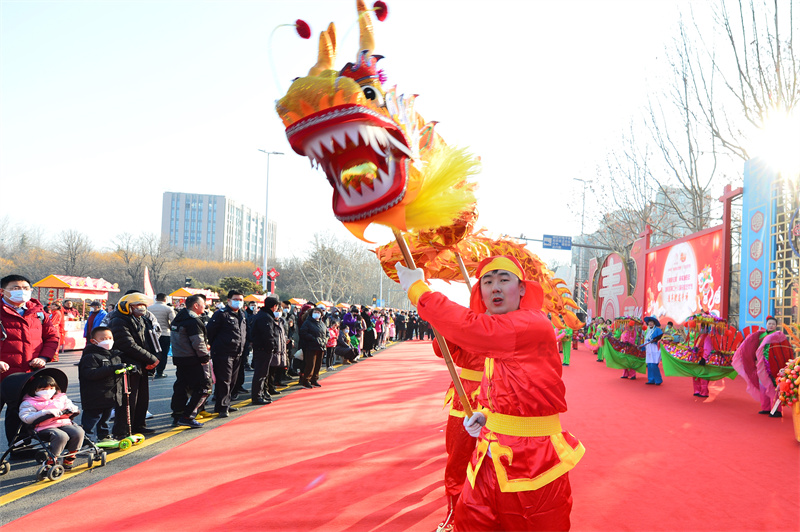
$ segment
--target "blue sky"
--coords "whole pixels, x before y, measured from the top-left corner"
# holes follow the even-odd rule
[[[4,191],[22,186],[29,202],[3,202],[0,217],[43,227],[50,234],[72,227],[88,234],[96,246],[105,247],[118,232],[160,231],[162,193],[167,190],[227,195],[264,212],[266,158],[258,148],[286,153],[271,160],[269,217],[278,221],[278,256],[301,255],[314,233],[329,230],[350,239],[331,213],[331,190],[322,173],[309,168],[308,160],[291,152],[273,105],[282,94],[272,78],[267,38],[275,26],[303,18],[317,35],[331,20],[337,23],[340,41],[337,69],[356,55],[357,29],[344,37],[355,21],[355,0],[193,2],[195,1],[1,1],[0,10],[0,185]],[[390,0],[388,19],[376,24],[376,52],[387,57],[380,63],[399,92],[419,94],[417,109],[426,119],[439,121],[438,130],[449,144],[468,146],[483,159],[483,172],[479,178],[481,224],[496,234],[579,234],[581,218],[570,213],[568,202],[580,203],[580,185],[571,178],[589,178],[657,84],[665,48],[674,34],[678,1],[604,1],[462,2]],[[290,28],[280,28],[273,39],[274,67],[284,91],[294,77],[304,75],[316,59],[316,38],[301,41]],[[568,252],[540,252],[544,259],[568,260]]]

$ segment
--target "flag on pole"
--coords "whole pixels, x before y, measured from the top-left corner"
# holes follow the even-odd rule
[[[150,298],[154,298],[155,294],[150,281],[149,271],[147,266],[145,266],[144,275],[144,294]]]

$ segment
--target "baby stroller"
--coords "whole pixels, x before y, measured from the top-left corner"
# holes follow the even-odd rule
[[[59,457],[54,456],[47,441],[42,440],[35,430],[35,426],[20,422],[17,432],[9,446],[0,459],[0,476],[10,473],[11,467],[7,459],[11,452],[34,451],[36,462],[40,464],[37,474],[37,480],[49,479],[54,480],[62,476],[65,470],[59,461]],[[62,392],[66,393],[68,385],[68,379],[65,373],[56,368],[43,368],[31,373],[17,373],[4,378],[2,382],[2,393],[7,405],[7,416],[12,412],[18,412],[24,396],[27,385],[36,375],[46,375],[51,377],[55,380]],[[99,461],[101,466],[106,466],[106,453],[98,448],[89,438],[85,437],[83,443],[75,456],[87,458],[87,465],[90,469],[96,461]]]

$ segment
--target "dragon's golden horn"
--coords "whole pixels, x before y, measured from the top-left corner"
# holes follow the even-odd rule
[[[360,43],[358,53],[365,50],[369,51],[367,55],[370,55],[374,49],[375,44],[374,41],[372,21],[369,12],[366,7],[364,0],[357,0],[358,19],[360,32]]]
[[[315,66],[310,69],[309,76],[318,76],[321,72],[332,69],[336,54],[336,32],[334,24],[331,23],[326,31],[320,33],[319,44],[318,60]]]

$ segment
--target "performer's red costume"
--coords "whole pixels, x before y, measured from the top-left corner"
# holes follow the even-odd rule
[[[463,427],[463,421],[465,414],[459,398],[455,396],[455,386],[451,383],[445,398],[445,406],[450,408],[446,431],[446,442],[447,461],[445,471],[445,491],[448,503],[447,516],[439,529],[446,529],[447,525],[452,523],[453,512],[466,480],[467,468],[476,445],[477,439],[469,435]],[[478,409],[478,393],[483,374],[484,362],[484,357],[462,349],[455,344],[447,341],[454,363],[461,367],[460,375],[464,389],[473,410]],[[441,350],[435,341],[433,347],[436,355],[442,357]]]
[[[542,311],[543,293],[538,283],[525,280],[523,271],[519,279],[527,285],[519,309],[505,314],[486,315],[479,282],[473,288],[469,310],[448,300],[444,295],[430,291],[424,283],[415,283],[408,292],[412,302],[416,301],[419,315],[434,326],[443,336],[471,351],[485,356],[485,367],[478,400],[487,422],[481,431],[476,450],[467,469],[467,483],[458,501],[455,514],[455,530],[568,530],[572,499],[567,472],[575,466],[585,452],[583,445],[571,434],[561,429],[558,414],[566,411],[565,387],[561,378],[561,361],[555,346],[555,337],[551,324]],[[478,274],[486,271],[482,262]]]

